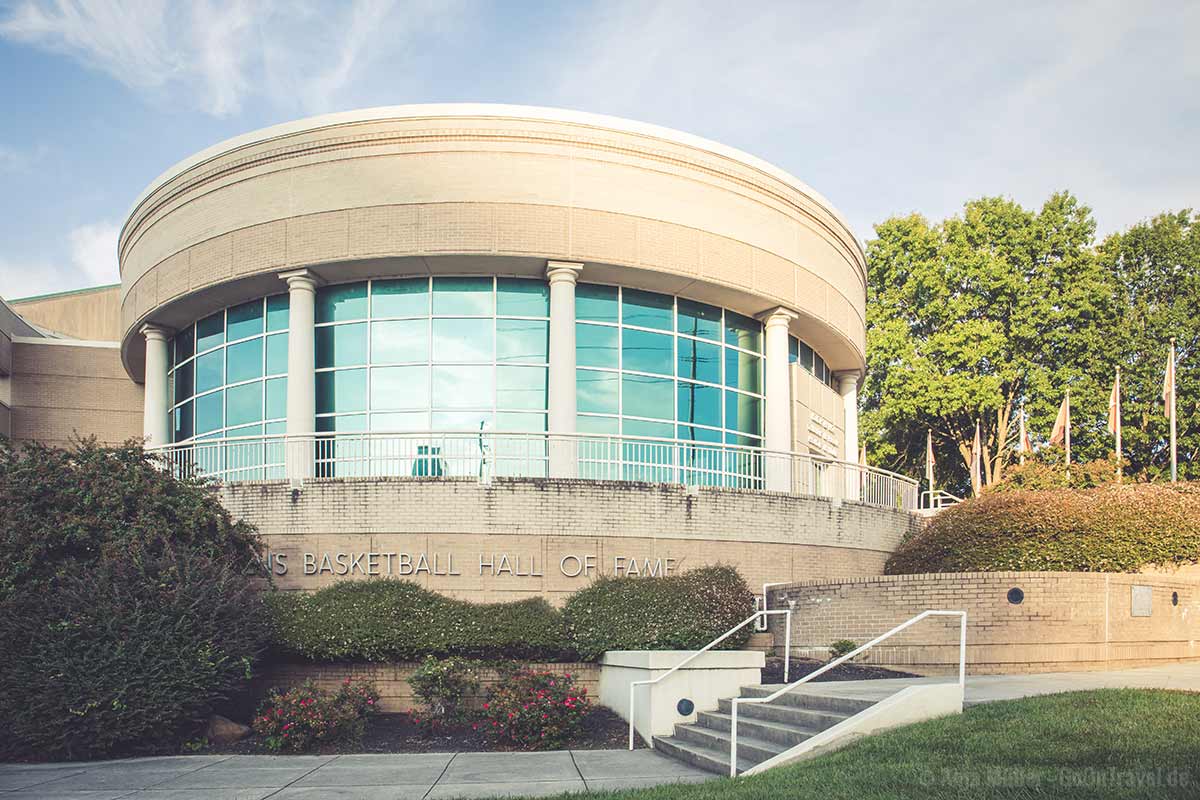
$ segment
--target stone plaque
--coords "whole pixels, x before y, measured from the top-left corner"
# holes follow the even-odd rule
[[[1131,588],[1131,615],[1134,617],[1150,617],[1152,614],[1152,587],[1141,585],[1133,585]]]

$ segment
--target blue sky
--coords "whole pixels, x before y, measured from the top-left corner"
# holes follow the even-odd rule
[[[1164,210],[1200,207],[1200,2],[1181,2],[730,2],[630,0],[486,3],[479,0],[190,0],[186,2],[79,0],[0,0],[0,296],[11,298],[117,281],[116,233],[132,202],[150,180],[187,155],[240,132],[312,114],[401,103],[472,101],[560,106],[634,118],[713,138],[766,158],[808,182],[834,202],[865,241],[878,220],[914,210],[936,219],[955,213],[967,198],[1001,193],[1033,206],[1057,189],[1070,189],[1094,208],[1102,232],[1117,230]]]

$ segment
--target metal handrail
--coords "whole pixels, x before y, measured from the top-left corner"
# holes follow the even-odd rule
[[[921,493],[921,499],[920,508],[927,510],[939,510],[945,508],[964,502],[962,498],[944,490],[938,490],[934,491],[926,490]]]
[[[178,475],[202,474],[226,483],[296,478],[409,476],[426,477],[471,477],[486,482],[495,477],[562,477],[718,486],[728,488],[773,491],[849,500],[896,510],[916,511],[917,482],[896,473],[812,454],[775,451],[741,445],[663,438],[603,434],[487,431],[436,431],[402,432],[371,431],[264,435],[193,440],[153,448]],[[558,464],[566,464],[567,474],[557,474]]]
[[[771,702],[784,694],[853,658],[859,654],[905,629],[928,617],[935,616],[960,616],[960,645],[958,682],[961,689],[965,690],[966,641],[967,611],[926,610],[878,637],[797,680],[789,685],[785,674],[785,685],[773,693],[764,697],[752,698],[734,697],[731,702],[730,755],[730,777],[737,777],[737,759],[738,709],[739,704],[758,704]],[[790,660],[790,629],[788,635],[789,643],[785,650],[785,666]]]
[[[786,632],[785,637],[786,645],[790,653],[791,627],[792,610],[779,610],[773,611],[759,610],[699,650],[694,652],[662,675],[652,679],[630,682],[629,730],[629,742],[628,749],[633,750],[635,746],[635,715],[636,687],[642,685],[654,685],[665,679],[741,629],[761,616],[781,614],[785,615]],[[784,662],[784,681],[788,679],[788,660]]]

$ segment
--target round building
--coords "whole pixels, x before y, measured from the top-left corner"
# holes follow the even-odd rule
[[[257,131],[219,144],[170,168],[138,198],[120,235],[122,361],[130,377],[144,385],[144,434],[179,471],[214,476],[230,509],[260,527],[281,585],[311,589],[334,580],[381,575],[417,579],[442,592],[482,599],[567,592],[598,575],[663,574],[706,563],[734,563],[752,583],[879,574],[887,555],[912,523],[915,483],[858,463],[856,390],[864,369],[866,273],[863,251],[843,218],[817,193],[785,172],[737,150],[675,131],[603,116],[539,108],[479,105],[395,106],[322,116]]]

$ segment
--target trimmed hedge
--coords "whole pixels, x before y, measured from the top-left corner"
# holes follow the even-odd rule
[[[608,649],[698,649],[753,613],[753,595],[736,570],[730,567],[707,567],[666,578],[603,578],[569,597],[562,613],[540,598],[497,604],[478,604],[451,599],[411,582],[384,578],[338,583],[312,593],[276,592],[266,598],[272,613],[275,649],[279,655],[315,661],[418,661],[430,656],[555,662],[594,659]],[[741,646],[752,633],[748,627],[722,644],[731,650]]]
[[[574,656],[566,642],[561,614],[542,598],[497,604],[477,604],[451,599],[409,581],[374,579],[338,583],[312,593],[275,593],[267,599],[273,611],[276,647],[281,653],[311,660],[406,661],[419,660],[427,656],[460,656],[472,658],[568,661]]]
[[[573,646],[584,660],[594,660],[608,650],[699,649],[754,613],[754,596],[736,569],[724,566],[696,568],[677,576],[658,578],[603,578],[569,597],[563,611],[568,635]],[[753,631],[749,625],[720,644],[720,649],[737,649],[744,645]]]
[[[1161,485],[1124,483],[1082,490],[1010,491],[985,494],[938,513],[925,529],[907,537],[887,562],[886,574],[977,571],[1055,571],[1134,572],[1148,566],[1180,565],[1200,561],[1200,484]]]

